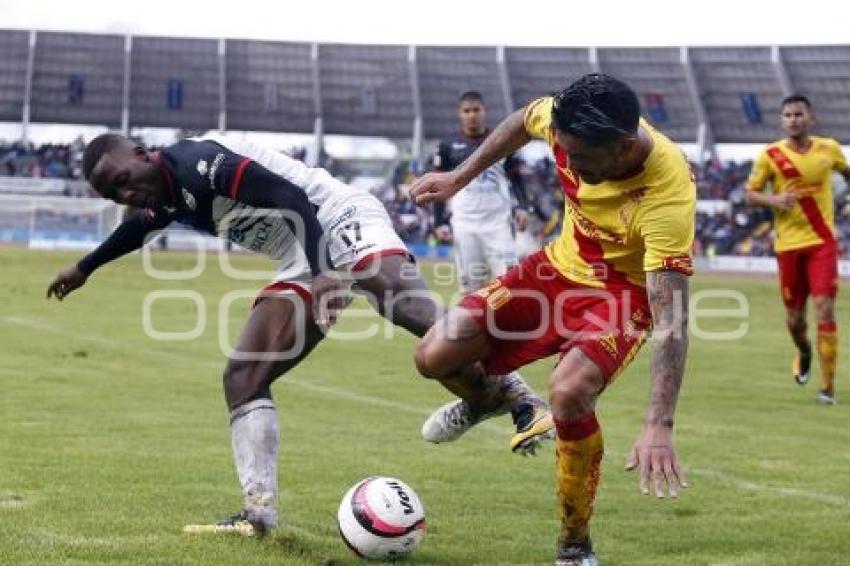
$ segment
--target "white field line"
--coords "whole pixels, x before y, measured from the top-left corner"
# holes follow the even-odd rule
[[[807,500],[842,507],[850,508],[850,498],[835,494],[793,487],[776,486],[747,480],[722,471],[706,468],[688,468],[688,475],[708,478],[734,487],[740,490],[775,494],[783,497]],[[293,379],[289,377],[283,381],[321,395],[329,395],[369,405],[387,408],[412,414],[423,416],[430,414],[431,410],[420,407],[356,393],[340,388],[316,384]],[[104,337],[64,329],[49,323],[18,316],[4,316],[1,320],[6,323],[98,344],[113,350],[122,349],[118,342]],[[196,364],[200,362],[191,356],[173,352],[147,348],[145,353]],[[477,426],[495,433],[506,435],[512,432],[511,428],[485,422]],[[223,360],[219,364],[208,361],[199,364],[219,370],[223,368]]]

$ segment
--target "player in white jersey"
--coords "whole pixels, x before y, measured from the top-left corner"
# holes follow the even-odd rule
[[[448,206],[434,205],[434,234],[441,240],[452,239],[462,292],[467,293],[477,290],[518,262],[514,239],[514,221],[519,232],[525,231],[528,225],[527,198],[520,179],[509,180],[507,172],[515,158],[509,155],[486,169],[467,186],[450,199]],[[452,171],[477,149],[490,132],[486,127],[486,110],[482,95],[476,91],[467,91],[459,97],[458,112],[460,128],[457,133],[441,141],[434,159],[433,168],[439,171]]]
[[[121,224],[103,244],[72,267],[62,271],[48,287],[48,294],[60,299],[85,284],[89,275],[100,266],[142,246],[147,236],[176,220],[209,234],[219,234],[248,249],[261,252],[280,261],[278,276],[260,295],[224,372],[224,391],[230,414],[234,458],[244,497],[244,511],[217,524],[191,527],[190,531],[262,534],[276,524],[278,425],[270,385],[305,358],[321,340],[341,303],[338,291],[349,284],[364,295],[383,317],[421,337],[443,311],[431,296],[381,204],[367,192],[343,184],[322,169],[310,168],[284,155],[254,144],[218,137],[185,140],[154,153],[117,134],[103,134],[90,143],[84,155],[84,176],[102,197],[143,209]],[[510,443],[517,452],[534,448],[538,439],[551,431],[551,414],[517,374],[487,376],[479,365],[462,369],[440,383],[457,396],[478,407],[477,420],[510,411],[519,430]]]

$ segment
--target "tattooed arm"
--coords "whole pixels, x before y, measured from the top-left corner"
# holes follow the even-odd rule
[[[672,432],[676,404],[684,373],[688,344],[687,326],[688,276],[670,269],[647,273],[647,289],[653,321],[653,350],[651,374],[651,395],[643,429],[632,449],[626,468],[630,470],[639,468],[641,492],[648,495],[650,479],[654,484],[655,496],[664,497],[666,489],[672,497],[677,497],[677,484],[686,487],[673,444]]]
[[[675,271],[663,270],[647,274],[647,288],[654,326],[653,334],[652,381],[651,397],[645,423],[649,425],[662,425],[672,429],[676,403],[684,372],[688,346],[688,322],[687,315],[688,293],[688,276]]]

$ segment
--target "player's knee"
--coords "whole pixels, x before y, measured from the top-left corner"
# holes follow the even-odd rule
[[[444,357],[441,346],[438,339],[430,334],[425,336],[418,345],[414,354],[414,360],[418,371],[423,377],[431,379],[440,379],[444,377],[449,373],[443,362]]]
[[[793,332],[797,332],[804,331],[806,327],[805,317],[801,313],[797,312],[787,312],[786,323],[788,328]]]
[[[571,418],[584,415],[594,410],[595,403],[601,389],[599,378],[580,371],[568,376],[564,376],[556,372],[550,381],[550,402],[554,415],[559,418]]]
[[[261,365],[256,362],[230,359],[223,373],[223,382],[226,400],[231,409],[253,399],[267,396],[269,381],[266,373]]]
[[[834,302],[830,299],[823,299],[819,300],[815,299],[815,306],[816,316],[819,323],[829,322],[833,322],[835,318],[835,313]]]
[[[434,323],[437,313],[437,307],[433,300],[429,297],[406,295],[399,297],[393,301],[392,310],[390,314],[392,321],[419,337],[423,337],[428,330]]]

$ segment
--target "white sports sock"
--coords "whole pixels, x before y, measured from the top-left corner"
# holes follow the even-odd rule
[[[239,480],[243,489],[245,509],[251,522],[260,522],[268,529],[273,528],[277,523],[276,501],[277,497],[277,465],[279,441],[279,429],[274,402],[270,399],[258,399],[237,407],[231,413],[232,447]]]

